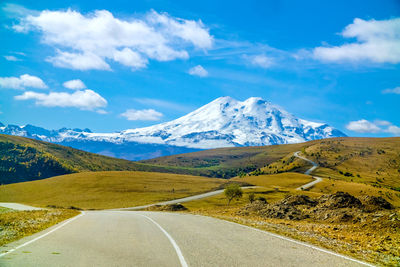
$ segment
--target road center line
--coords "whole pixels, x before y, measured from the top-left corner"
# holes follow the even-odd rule
[[[140,214],[136,214],[138,215],[146,218],[156,225],[167,237],[173,246],[177,254],[180,261],[182,267],[188,267],[188,265],[179,247],[175,241],[168,232],[164,229],[155,221],[151,218],[145,215]]]
[[[85,212],[83,210],[80,215],[74,217],[66,221],[60,225],[46,233],[31,240],[16,247],[12,249],[0,254],[0,258],[19,249],[32,243],[50,234],[64,226],[69,223],[75,220],[84,215],[85,215]]]

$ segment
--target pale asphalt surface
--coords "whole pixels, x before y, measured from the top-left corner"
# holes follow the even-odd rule
[[[56,226],[52,227],[45,231],[20,240],[1,248],[1,253],[37,238],[37,240],[7,254],[0,254],[0,266],[362,266],[361,262],[353,261],[336,254],[331,254],[314,248],[309,245],[294,241],[252,228],[208,217],[184,214],[132,211],[88,211],[81,216],[54,230]],[[53,231],[42,238],[40,237],[50,231]]]
[[[310,169],[309,169],[303,174],[310,175],[311,175],[312,172],[320,166],[316,163],[304,157],[300,156],[299,155],[300,151],[294,153],[294,156],[301,159],[306,161],[313,165]],[[311,182],[296,188],[296,190],[307,190],[323,180],[323,178],[312,176],[315,180]]]

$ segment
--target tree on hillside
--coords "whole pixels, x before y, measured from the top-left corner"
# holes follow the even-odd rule
[[[243,192],[239,185],[237,184],[230,184],[225,188],[224,193],[225,195],[228,200],[228,206],[233,199],[239,200],[242,197],[243,193]]]

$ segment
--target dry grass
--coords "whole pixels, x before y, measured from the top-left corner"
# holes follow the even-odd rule
[[[359,182],[372,184],[378,187],[398,188],[400,191],[400,138],[337,138],[339,139],[324,140],[307,147],[303,152],[305,156],[317,162],[323,167],[316,170],[314,174],[319,176],[328,177],[354,182]]]
[[[276,187],[281,188],[285,187],[290,188],[296,188],[310,182],[314,180],[310,177],[312,176],[296,173],[287,173],[283,173],[271,175],[247,176],[240,178],[235,178],[231,180],[246,182],[254,185],[266,187]]]
[[[265,188],[249,189],[244,190],[243,198],[238,201],[232,201],[228,207],[226,197],[222,194],[208,198],[185,203],[184,205],[191,213],[211,216],[236,222],[287,236],[323,247],[366,261],[389,266],[398,266],[400,262],[400,214],[400,196],[393,190],[377,188],[370,185],[326,180],[316,185],[310,192],[294,190],[300,181],[308,182],[311,177],[303,175],[288,174],[251,176],[244,178],[234,178],[239,180],[266,187]],[[252,191],[256,197],[263,197],[270,203],[277,202],[289,194],[304,194],[316,198],[324,194],[344,191],[357,196],[372,195],[384,197],[398,208],[394,211],[385,211],[362,215],[364,219],[359,222],[344,222],[339,223],[315,221],[308,219],[297,221],[261,217],[254,214],[245,215],[237,212],[249,202],[248,197]]]
[[[322,182],[318,183],[312,188],[310,190],[311,192],[322,193],[326,194],[333,193],[339,191],[347,192],[354,196],[359,197],[367,195],[372,196],[379,196],[383,197],[390,202],[395,206],[400,207],[400,192],[384,188],[379,188],[366,184],[329,179],[324,179]]]
[[[103,209],[129,207],[148,204],[168,200],[184,197],[201,193],[211,191],[227,181],[226,180],[174,174],[145,172],[90,172],[86,173],[79,173],[55,177],[37,181],[6,185],[0,186],[0,202],[14,202],[43,207],[50,205],[65,207],[73,206],[85,209]]]
[[[25,236],[27,236],[43,230],[62,221],[77,215],[80,213],[75,210],[64,209],[46,210],[24,211],[18,211],[2,208],[0,208],[0,246],[19,239]]]
[[[204,215],[232,221],[287,236],[296,239],[315,244],[322,247],[363,260],[389,266],[398,266],[400,263],[400,252],[398,249],[400,246],[400,210],[385,212],[369,215],[363,222],[355,223],[350,222],[342,223],[315,222],[309,219],[305,220],[296,221],[280,219],[264,218],[253,214],[249,215],[238,214],[238,211],[245,205],[249,203],[248,198],[248,194],[253,191],[256,195],[265,197],[270,204],[283,198],[289,192],[273,192],[267,193],[260,189],[255,190],[246,190],[244,196],[240,201],[234,202],[228,207],[226,199],[222,194],[205,199],[183,204],[191,213]],[[309,192],[308,195],[318,196],[320,194]],[[391,218],[397,219],[393,222]]]

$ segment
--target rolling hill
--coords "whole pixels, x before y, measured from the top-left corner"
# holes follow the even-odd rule
[[[27,181],[42,179],[58,175],[87,171],[126,171],[132,170],[172,172],[162,167],[156,166],[152,167],[147,165],[126,160],[108,157],[50,143],[27,138],[0,134],[0,184],[6,184]]]
[[[84,209],[107,209],[137,206],[190,196],[214,190],[226,182],[226,180],[193,176],[151,172],[123,171],[108,171],[106,172],[84,172],[58,176],[41,180],[12,184],[4,185],[0,186],[0,202],[14,202],[43,207],[49,206],[67,208],[71,206]]]
[[[400,191],[400,138],[357,138],[341,137],[313,141],[297,144],[255,147],[223,148],[170,156],[147,160],[141,162],[155,166],[183,168],[189,171],[196,172],[201,175],[229,178],[238,175],[242,172],[250,172],[254,175],[267,174],[275,174],[285,172],[303,172],[308,166],[306,162],[293,156],[294,152],[301,151],[303,155],[318,163],[321,167],[316,170],[313,174],[323,177],[353,182],[370,184],[379,187],[385,187]]]

